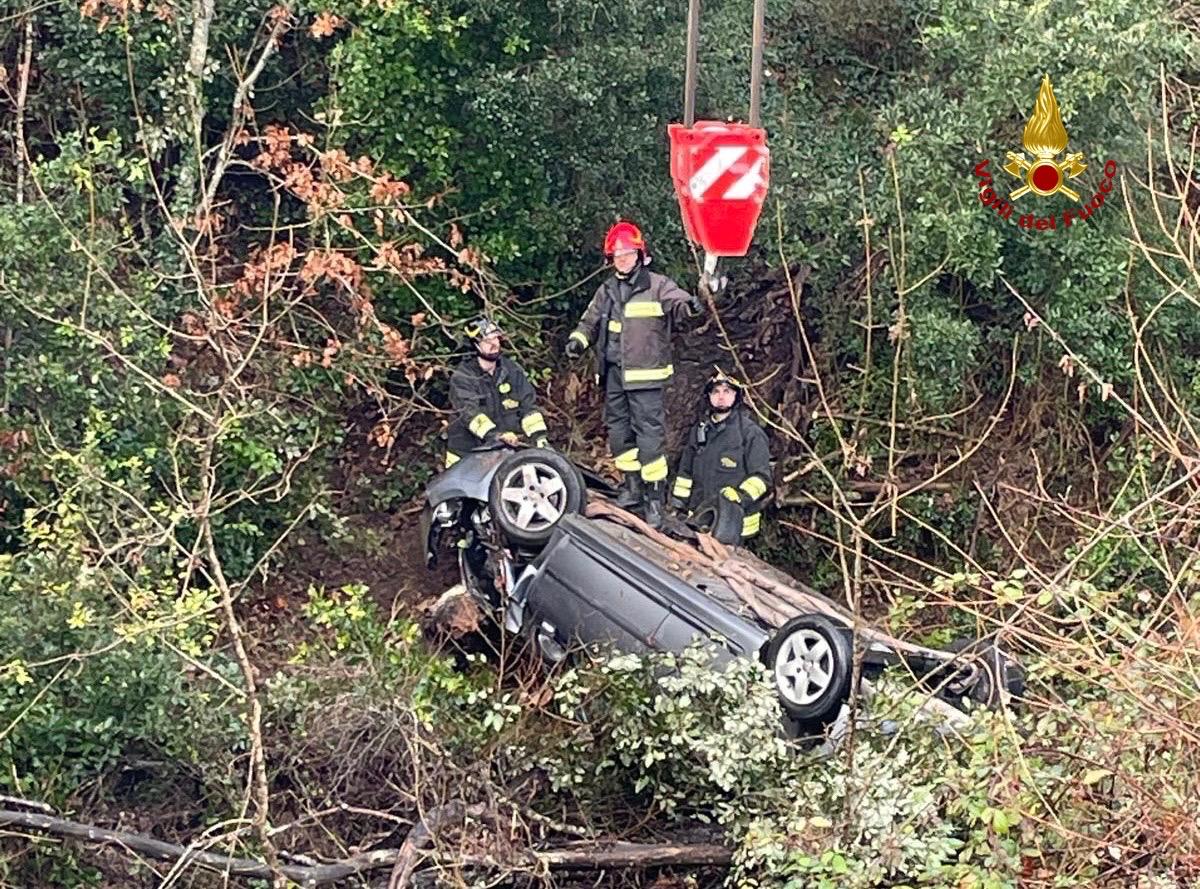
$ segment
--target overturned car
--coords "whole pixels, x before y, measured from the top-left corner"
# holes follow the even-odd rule
[[[968,641],[942,651],[905,642],[855,622],[851,611],[742,551],[732,554],[708,539],[707,548],[644,533],[646,527],[612,504],[612,485],[551,450],[495,448],[472,452],[428,485],[421,525],[427,563],[432,568],[444,548],[456,551],[463,586],[483,607],[497,614],[510,631],[524,634],[548,662],[560,662],[576,644],[606,644],[634,654],[651,650],[681,651],[698,639],[712,643],[715,664],[737,657],[759,658],[772,672],[789,734],[808,733],[834,720],[851,691],[856,644],[862,649],[861,676],[871,679],[892,665],[909,669],[937,696],[957,706],[967,699],[990,707],[1023,689],[1023,674],[1012,658],[985,641]]]

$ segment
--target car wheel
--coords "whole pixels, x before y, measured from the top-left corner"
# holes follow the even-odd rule
[[[566,514],[580,512],[585,502],[585,486],[577,470],[566,458],[552,451],[541,449],[528,449],[512,454],[497,467],[489,491],[489,510],[500,531],[513,543],[526,546],[540,546],[548,540],[559,520]]]
[[[778,629],[767,648],[765,658],[774,678],[781,705],[794,720],[808,724],[829,722],[835,718],[849,691],[852,666],[852,648],[845,628],[822,614],[807,614],[790,619]]]
[[[689,523],[705,532],[710,534],[721,543],[734,546],[741,544],[744,514],[741,506],[723,497],[718,496],[701,505]]]
[[[946,649],[960,655],[960,661],[951,668],[955,671],[946,683],[949,694],[968,698],[988,708],[994,708],[1000,706],[1003,690],[1018,698],[1024,694],[1024,671],[991,642],[977,639],[960,639],[952,641]],[[934,679],[946,680],[944,673]]]

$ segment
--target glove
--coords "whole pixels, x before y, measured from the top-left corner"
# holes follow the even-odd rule
[[[574,360],[580,358],[583,354],[586,347],[576,337],[571,337],[567,342],[564,351],[568,358]]]
[[[700,287],[711,293],[715,296],[721,294],[726,288],[728,281],[726,275],[712,276],[705,272],[700,275]]]
[[[737,489],[731,486],[725,486],[720,490],[721,495],[732,502],[740,504],[741,502],[741,496]]]
[[[691,316],[696,316],[702,314],[704,310],[704,304],[698,295],[692,293],[687,304],[686,303],[688,312]]]

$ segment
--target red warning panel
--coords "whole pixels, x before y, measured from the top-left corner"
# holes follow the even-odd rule
[[[744,256],[749,248],[768,188],[769,158],[765,130],[737,123],[702,121],[691,127],[676,124],[668,125],[671,148],[671,172],[687,236],[709,253],[716,256]]]

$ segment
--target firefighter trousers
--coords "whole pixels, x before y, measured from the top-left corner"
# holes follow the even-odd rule
[[[649,483],[660,482],[666,479],[668,471],[664,450],[665,430],[665,415],[662,388],[629,391],[624,389],[619,368],[610,365],[605,374],[604,420],[608,431],[608,443],[618,469],[625,473],[639,472],[642,480]]]

